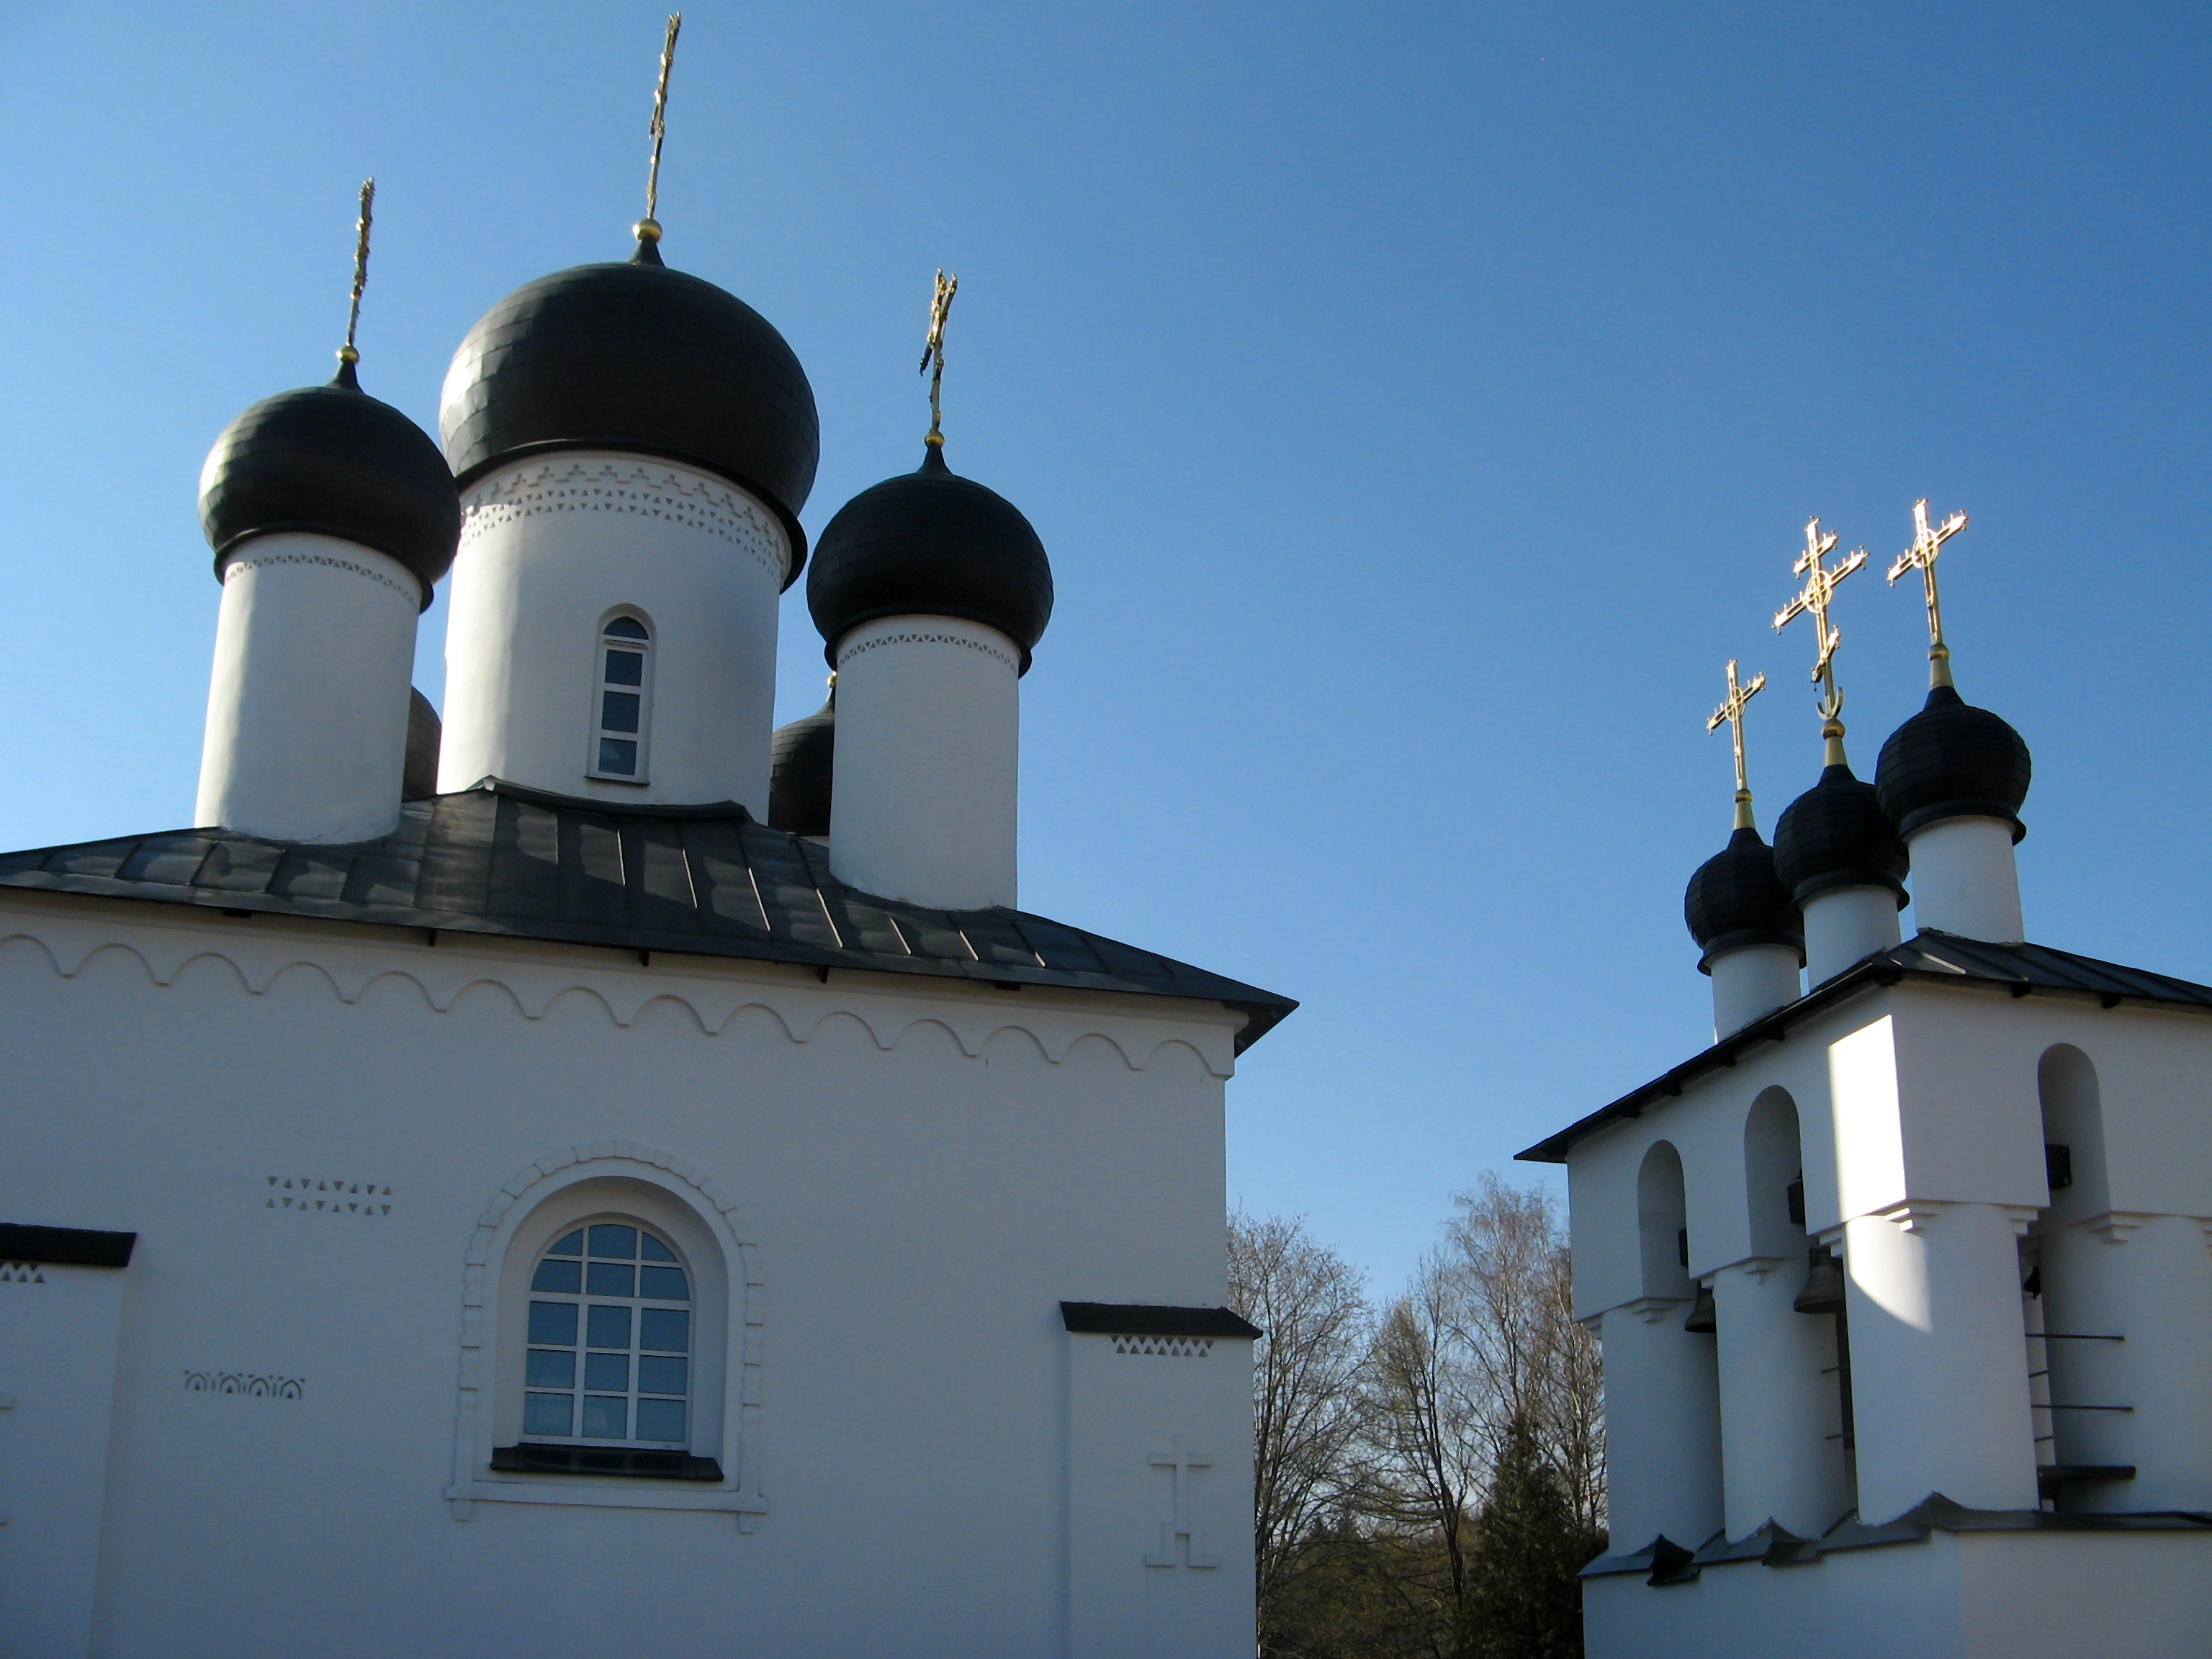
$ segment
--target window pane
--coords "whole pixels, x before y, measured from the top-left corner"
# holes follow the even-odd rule
[[[567,1235],[550,1248],[547,1254],[552,1255],[580,1255],[582,1252],[584,1232],[580,1229]]]
[[[527,1356],[526,1386],[534,1389],[572,1389],[574,1385],[574,1355],[571,1350],[530,1350]]]
[[[574,1397],[568,1395],[532,1394],[526,1396],[525,1434],[568,1436],[573,1432]]]
[[[646,1356],[638,1360],[638,1389],[641,1393],[683,1396],[686,1392],[688,1361],[679,1357]]]
[[[647,1266],[641,1269],[640,1297],[653,1299],[678,1301],[689,1300],[685,1274],[679,1268]]]
[[[531,1343],[554,1346],[573,1346],[576,1340],[578,1307],[574,1304],[532,1302],[530,1305],[528,1339]],[[620,1312],[627,1327],[627,1310],[608,1310]]]
[[[592,1306],[588,1310],[587,1328],[590,1348],[627,1350],[629,1346],[630,1310],[628,1307]]]
[[[639,732],[640,697],[638,694],[610,690],[603,692],[601,726],[605,730],[633,733]]]
[[[593,1296],[629,1297],[635,1294],[635,1268],[629,1265],[592,1261],[588,1267],[588,1288]]]
[[[637,1229],[627,1226],[603,1224],[590,1229],[590,1255],[594,1258],[620,1261],[631,1261],[636,1257]]]
[[[618,1439],[627,1437],[627,1401],[625,1398],[586,1395],[584,1400],[582,1436],[586,1437]]]
[[[675,1263],[678,1259],[664,1243],[649,1234],[641,1234],[641,1252],[645,1261],[655,1262]]]
[[[598,769],[601,772],[626,776],[635,775],[637,769],[637,743],[631,741],[602,738],[599,744],[599,758]]]
[[[575,1294],[580,1291],[581,1265],[576,1261],[548,1259],[538,1264],[530,1288],[535,1291]]]
[[[685,1438],[685,1404],[680,1401],[641,1400],[637,1404],[637,1438],[641,1441],[682,1443]]]
[[[640,1347],[644,1350],[670,1353],[688,1353],[689,1313],[679,1310],[646,1309],[640,1310]]]
[[[585,1369],[585,1388],[593,1390],[625,1391],[629,1389],[629,1360],[628,1354],[593,1353],[586,1355]]]
[[[641,653],[611,648],[605,654],[605,680],[609,684],[641,686],[644,658]]]
[[[630,617],[617,617],[607,624],[605,632],[607,635],[629,639],[644,640],[649,638],[648,631],[641,623]]]

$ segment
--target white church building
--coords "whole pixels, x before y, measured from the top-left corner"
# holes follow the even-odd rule
[[[1884,744],[1871,786],[1850,769],[1831,675],[1826,769],[1761,840],[1741,773],[1735,836],[1691,881],[1686,912],[1713,988],[1713,1044],[1522,1155],[1567,1166],[1578,1316],[1600,1334],[1605,1371],[1612,1551],[1584,1571],[1585,1624],[1590,1659],[2193,1659],[2212,1650],[2212,988],[2027,943],[2014,854],[2031,771],[2027,746],[1997,714],[1965,704],[1950,681],[1924,519],[1917,544],[1936,634],[1928,703]],[[1827,590],[1856,563],[1809,585],[1828,665]],[[1908,879],[1917,933],[1899,937]],[[1731,665],[1731,699],[1714,721],[1742,715]]]
[[[665,265],[649,217],[631,259],[558,271],[498,301],[460,343],[442,392],[440,444],[362,389],[350,344],[333,381],[257,404],[222,434],[204,469],[200,509],[222,597],[192,825],[0,856],[0,1653],[15,1659],[644,1654],[1240,1659],[1253,1650],[1250,1340],[1225,1302],[1224,1090],[1239,1054],[1294,1006],[1284,998],[1018,908],[1018,690],[1053,605],[1044,546],[1010,502],[950,471],[934,433],[921,468],[864,491],[809,546],[799,522],[817,464],[817,408],[800,362],[771,324],[720,287]],[[773,733],[779,595],[801,576],[836,678],[835,708]],[[444,725],[410,687],[417,617],[451,573]],[[2148,1224],[2129,1251],[2170,1248]]]

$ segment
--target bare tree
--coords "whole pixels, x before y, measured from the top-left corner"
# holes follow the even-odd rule
[[[1240,1210],[1229,1221],[1229,1278],[1231,1304],[1265,1333],[1255,1346],[1253,1384],[1255,1441],[1255,1535],[1259,1625],[1264,1644],[1279,1622],[1275,1614],[1322,1552],[1345,1508],[1348,1447],[1358,1424],[1358,1374],[1368,1346],[1369,1312],[1361,1275],[1334,1251],[1311,1239],[1301,1218],[1254,1218]]]
[[[1603,1436],[1598,1356],[1595,1339],[1572,1318],[1571,1261],[1553,1194],[1540,1188],[1516,1189],[1486,1171],[1475,1188],[1456,1194],[1441,1261],[1449,1283],[1447,1325],[1493,1466],[1506,1455],[1510,1434],[1531,1435],[1551,1467],[1578,1522],[1589,1529],[1602,1525]]]

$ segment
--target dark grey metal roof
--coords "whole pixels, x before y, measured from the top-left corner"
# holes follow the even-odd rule
[[[1220,1337],[1255,1340],[1265,1334],[1227,1306],[1203,1307],[1150,1304],[1115,1304],[1063,1301],[1060,1304],[1066,1329],[1071,1333],[1182,1337]]]
[[[2212,1013],[2212,988],[2032,944],[2003,945],[1970,940],[1935,930],[1924,930],[1911,939],[1869,957],[1808,994],[1732,1034],[1700,1054],[1516,1156],[1520,1161],[1563,1162],[1574,1142],[1613,1121],[1638,1117],[1646,1105],[1659,1098],[1679,1097],[1686,1085],[1716,1069],[1735,1066],[1742,1054],[1766,1042],[1782,1041],[1790,1027],[1870,987],[1906,983],[1971,985],[2006,991],[2014,997],[2040,994],[2095,1000],[2107,1009],[2124,1004]]]
[[[823,848],[754,821],[739,805],[624,808],[489,781],[473,789],[405,804],[393,834],[369,842],[331,846],[275,842],[215,829],[194,829],[0,855],[0,885],[459,933],[554,940],[648,953],[659,951],[872,971],[914,974],[1014,987],[1028,984],[1223,1002],[1250,1016],[1235,1043],[1240,1053],[1297,1006],[1294,1000],[1055,921],[1008,908],[942,912],[858,893],[831,877]]]

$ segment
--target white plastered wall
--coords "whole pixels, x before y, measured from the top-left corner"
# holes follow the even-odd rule
[[[245,542],[225,560],[195,822],[286,841],[343,844],[389,833],[398,821],[416,629],[423,593],[415,574],[390,556],[334,538],[302,532],[276,532]]]
[[[306,1629],[333,1656],[628,1649],[647,1629],[658,1654],[720,1657],[733,1644],[787,1656],[1057,1654],[1067,1636],[1067,1373],[1060,1299],[1212,1307],[1224,1299],[1222,1095],[1240,1016],[1216,1006],[1032,988],[1022,991],[655,955],[650,968],[605,951],[255,917],[21,893],[0,903],[0,1036],[21,1060],[4,1107],[0,1211],[139,1231],[134,1299],[124,1322],[98,1613],[102,1650],[148,1659],[289,1650]],[[456,1487],[456,1453],[478,1446],[465,1395],[496,1389],[495,1252],[479,1249],[566,1179],[651,1183],[727,1233],[745,1285],[732,1296],[733,1410],[757,1409],[751,1452],[725,1426],[720,1453],[760,1501],[685,1503],[667,1486],[540,1479],[531,1498]],[[1172,1401],[1095,1454],[1150,1483]],[[1218,1611],[1171,1630],[1156,1652],[1232,1659]],[[1224,1462],[1212,1526],[1249,1532],[1238,1468]],[[258,1396],[190,1390],[188,1372],[256,1376],[278,1386]],[[1128,1360],[1124,1389],[1167,1388],[1176,1361]],[[1115,1549],[1157,1549],[1158,1516]]]
[[[489,474],[464,496],[465,522],[452,579],[439,789],[451,793],[491,776],[556,793],[626,802],[694,804],[734,799],[766,821],[779,597],[791,553],[782,525],[763,505],[727,482],[676,464],[621,453],[580,451],[534,457]],[[597,727],[599,629],[618,611],[644,617],[653,634],[648,780],[641,784],[587,777]]]

